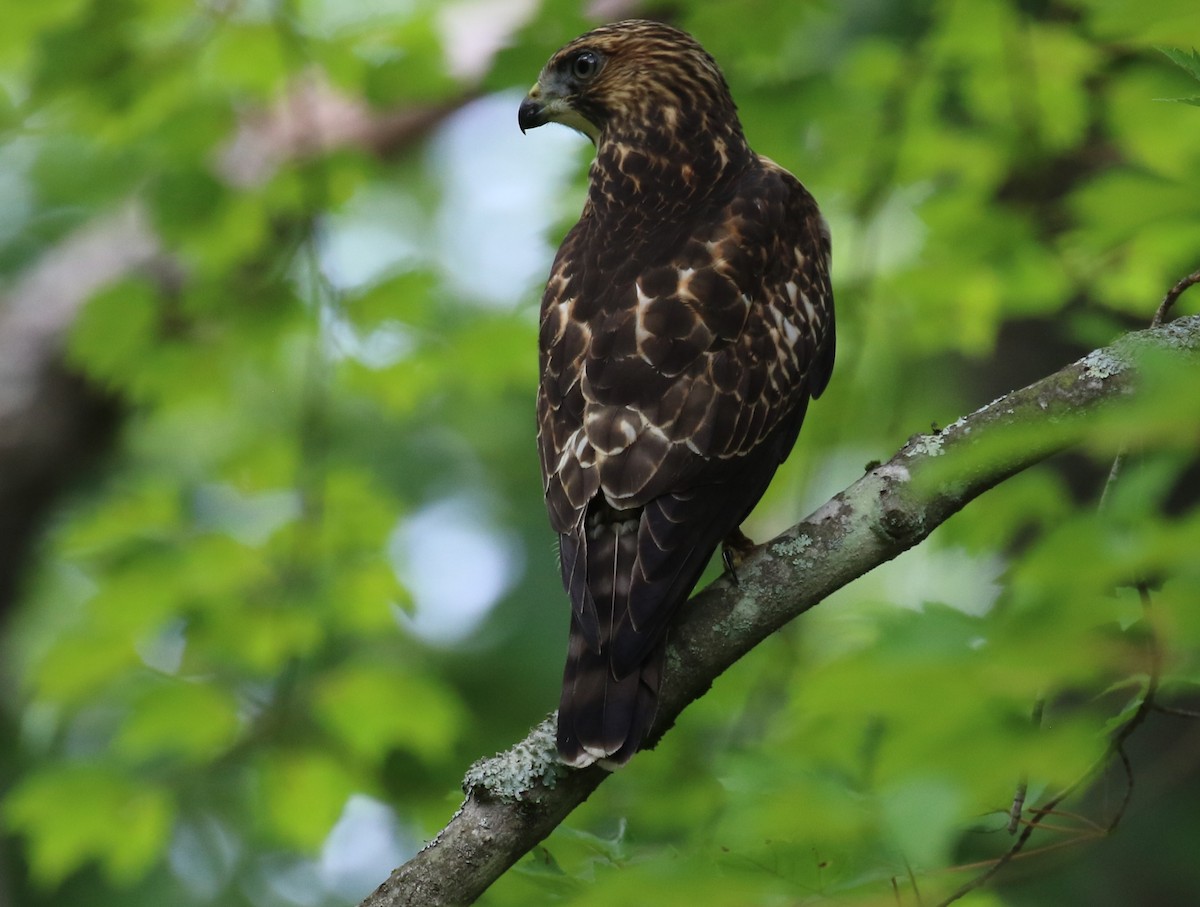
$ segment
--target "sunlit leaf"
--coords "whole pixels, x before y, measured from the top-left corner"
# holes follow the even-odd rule
[[[175,809],[171,795],[153,784],[104,765],[55,764],[28,774],[5,798],[2,809],[8,825],[30,839],[32,868],[36,881],[46,886],[58,884],[69,874],[95,859],[113,883],[127,886],[147,873],[165,849]]]
[[[449,692],[431,679],[385,666],[360,665],[347,667],[329,675],[318,685],[314,702],[317,719],[352,751],[361,757],[374,761],[383,758],[391,749],[402,749],[431,761],[449,752],[459,733],[464,717],[458,704]]]
[[[132,711],[117,740],[117,749],[135,760],[149,760],[176,755],[186,760],[203,761],[215,757],[231,745],[240,726],[237,703],[231,696],[212,685],[203,682],[173,681],[155,685],[133,703]]]
[[[263,819],[271,834],[278,841],[303,851],[313,851],[331,829],[342,810],[346,800],[357,789],[353,774],[334,757],[316,750],[295,750],[265,754],[261,764],[262,792],[265,810]]]

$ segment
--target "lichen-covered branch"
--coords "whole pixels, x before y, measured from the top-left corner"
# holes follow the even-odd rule
[[[1034,384],[999,399],[934,434],[914,436],[891,460],[873,469],[802,522],[754,551],[738,568],[738,585],[722,577],[693,598],[672,631],[657,718],[650,739],[657,742],[687,705],[704,694],[717,676],[768,636],[842,586],[924,540],[930,532],[980,494],[1040,460],[1079,441],[1094,414],[1136,389],[1140,349],[1171,351],[1200,368],[1200,315],[1127,336]],[[495,879],[546,836],[609,775],[596,765],[583,770],[568,770],[555,759],[552,718],[547,718],[510,751],[474,765],[465,780],[466,799],[444,829],[414,858],[396,870],[360,907],[431,907],[472,903]]]

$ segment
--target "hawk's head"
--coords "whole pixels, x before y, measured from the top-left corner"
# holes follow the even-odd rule
[[[522,131],[556,121],[581,131],[598,144],[604,135],[616,133],[626,137],[640,133],[668,131],[685,143],[690,135],[719,131],[740,133],[735,107],[723,75],[712,57],[687,33],[663,24],[644,20],[627,20],[595,29],[564,46],[550,58],[519,109],[519,124]]]

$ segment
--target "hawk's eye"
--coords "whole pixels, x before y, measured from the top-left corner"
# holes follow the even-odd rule
[[[599,57],[592,51],[582,51],[575,56],[571,63],[571,72],[574,77],[582,81],[589,79],[596,74],[600,65]]]

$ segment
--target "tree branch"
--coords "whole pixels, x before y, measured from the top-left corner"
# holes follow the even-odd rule
[[[1127,336],[1030,386],[1006,395],[934,434],[914,436],[890,461],[872,470],[803,521],[756,550],[739,567],[737,587],[723,576],[693,598],[672,630],[658,713],[650,740],[656,743],[687,705],[704,694],[717,676],[769,635],[846,584],[922,541],[939,525],[989,488],[1082,439],[1090,416],[1133,392],[1138,379],[1137,356],[1143,349],[1172,350],[1192,364],[1200,364],[1200,315]],[[544,838],[609,775],[599,766],[572,771],[556,761],[552,715],[509,751],[474,765],[464,780],[466,799],[447,825],[419,854],[398,869],[359,907],[395,907],[469,904],[518,859]]]

